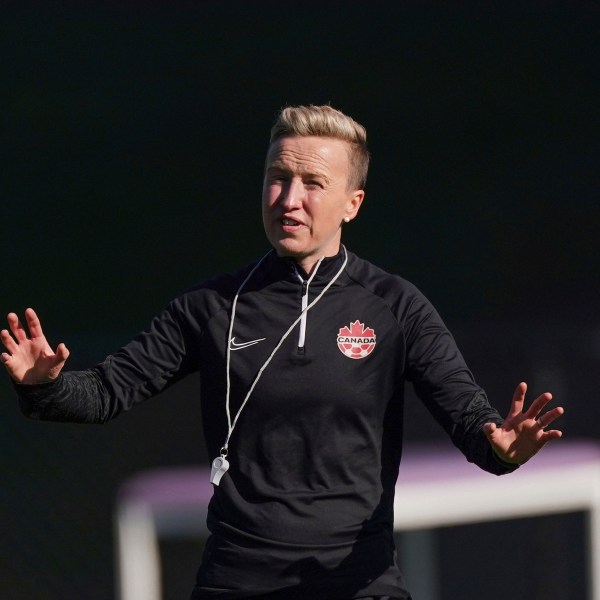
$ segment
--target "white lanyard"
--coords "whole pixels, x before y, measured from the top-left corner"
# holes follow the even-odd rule
[[[343,246],[345,257],[340,269],[315,299],[302,310],[300,314],[283,335],[256,375],[241,405],[232,422],[230,411],[230,376],[231,342],[236,309],[238,297],[248,281],[270,253],[264,256],[252,270],[239,287],[234,298],[228,336],[228,341],[226,359],[226,375],[227,379],[226,396],[226,410],[228,425],[228,433],[220,452],[220,456],[214,459],[212,464],[210,481],[215,485],[219,485],[220,480],[230,466],[227,458],[229,441],[239,417],[264,371],[285,340],[304,316],[323,296],[343,272],[348,261],[347,249]],[[311,281],[325,257],[322,257],[317,263],[308,283]]]

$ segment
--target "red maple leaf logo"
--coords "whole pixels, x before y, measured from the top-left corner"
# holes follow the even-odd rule
[[[344,327],[339,330],[339,336],[364,337],[374,337],[375,333],[373,329],[368,327],[366,329],[364,324],[357,320],[350,324],[350,328]]]
[[[376,337],[373,329],[356,320],[348,326],[340,328],[337,339],[339,349],[346,357],[357,359],[363,358],[369,355],[373,350],[376,344]]]

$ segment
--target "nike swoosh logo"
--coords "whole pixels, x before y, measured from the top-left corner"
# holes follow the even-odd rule
[[[246,342],[238,343],[235,342],[235,337],[233,337],[230,342],[230,350],[234,351],[246,348],[252,346],[261,342],[267,338],[262,338]]]

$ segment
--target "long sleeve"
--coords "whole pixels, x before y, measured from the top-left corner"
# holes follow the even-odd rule
[[[416,392],[436,419],[449,434],[453,442],[469,460],[488,472],[500,475],[515,470],[517,466],[502,462],[494,453],[483,431],[483,425],[488,422],[501,424],[503,419],[496,409],[491,406],[483,389],[478,386],[455,342],[436,310],[421,294],[417,293],[413,298],[407,311],[407,375],[414,385]]]
[[[200,328],[184,308],[186,300],[180,299],[173,302],[152,321],[148,329],[137,336],[128,344],[92,369],[62,373],[54,382],[33,385],[15,384],[21,410],[27,416],[34,419],[68,422],[93,423],[104,423],[138,403],[156,394],[194,370],[198,363],[194,342],[194,332]]]
[[[106,407],[110,405],[110,399],[100,378],[94,369],[83,371],[76,371],[61,373],[55,381],[35,385],[14,384],[18,397],[20,408],[24,415],[35,420],[88,423],[102,423],[108,420],[105,416],[107,412]]]

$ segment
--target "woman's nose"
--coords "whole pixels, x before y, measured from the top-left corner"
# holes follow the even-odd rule
[[[301,182],[292,180],[288,184],[282,191],[281,202],[282,205],[287,208],[297,208],[301,206],[304,192],[304,188]]]

